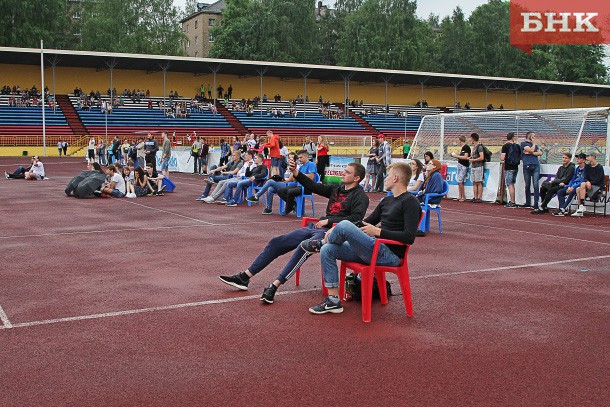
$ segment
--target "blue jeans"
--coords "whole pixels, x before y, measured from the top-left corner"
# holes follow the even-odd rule
[[[228,178],[228,175],[225,175],[220,174],[216,175],[213,175],[212,178],[214,182],[214,183],[218,183],[220,181]],[[206,184],[204,191],[202,195],[206,197],[209,195],[213,184],[207,183]],[[215,169],[218,167],[216,166],[211,166],[210,171]]]
[[[316,229],[311,221],[307,226],[277,237],[271,239],[263,250],[253,262],[248,269],[254,276],[261,271],[274,260],[280,256],[294,250],[294,252],[290,259],[283,268],[277,278],[283,284],[290,278],[309,256],[300,246],[301,241],[313,238],[317,239],[323,238],[328,229],[324,228]]]
[[[567,209],[574,197],[576,193],[576,189],[569,193],[566,200],[567,188],[562,188],[556,193],[559,203],[559,209]]]
[[[274,195],[277,194],[277,190],[286,186],[286,182],[279,182],[272,179],[268,179],[265,183],[263,187],[256,193],[259,198],[265,193],[267,193],[266,198],[266,207],[272,210]]]
[[[248,188],[252,183],[248,178],[244,180],[240,180],[230,181],[227,185],[226,189],[224,193],[224,198],[228,201],[232,200],[236,200],[241,197],[244,188]],[[235,188],[234,194],[233,192],[233,188]]]
[[[530,207],[532,203],[531,194],[532,196],[532,185],[533,183],[534,201],[533,206],[538,209],[539,193],[540,165],[538,164],[531,164],[525,165],[524,163],[523,168],[523,172],[525,184],[525,196],[526,194],[525,204]]]
[[[355,225],[347,220],[343,220],[333,228],[328,237],[328,243],[322,246],[321,253],[321,260],[323,271],[325,288],[335,288],[339,287],[339,271],[337,265],[337,260],[341,260],[366,264],[370,263],[373,253],[373,249],[376,239],[367,235],[363,232]],[[399,266],[401,259],[392,252],[385,244],[381,244],[378,252],[377,265],[392,266]]]

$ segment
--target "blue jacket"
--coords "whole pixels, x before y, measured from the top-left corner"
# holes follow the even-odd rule
[[[584,182],[585,175],[585,171],[586,167],[581,168],[578,166],[576,166],[572,178],[569,183],[564,186],[565,190],[566,189],[570,187],[576,188],[579,187],[582,182]]]
[[[431,176],[423,191],[421,191],[417,194],[421,196],[420,202],[421,200],[423,203],[423,195],[433,193],[438,193],[438,194],[442,193],[444,188],[443,178],[439,171],[435,171]],[[430,197],[428,203],[431,204],[437,204],[441,202],[443,197],[441,195],[436,197]]]

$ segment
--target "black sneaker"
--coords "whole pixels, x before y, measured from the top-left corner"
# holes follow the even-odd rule
[[[159,188],[158,193],[161,194],[166,187],[166,185],[163,185]]]
[[[257,203],[259,202],[259,198],[258,198],[254,195],[250,195],[252,196],[249,196],[245,199],[249,202]]]
[[[426,235],[427,234],[419,229],[417,229],[415,234],[417,238],[418,237],[425,237]]]
[[[309,311],[314,314],[337,313],[343,313],[343,308],[340,300],[337,299],[337,302],[331,300],[331,296],[329,296],[320,304],[309,308]]]
[[[285,205],[284,212],[283,211],[281,215],[284,216],[288,216],[291,212],[295,211],[295,210],[294,206]]]
[[[249,279],[246,279],[242,277],[242,273],[240,273],[230,276],[219,276],[219,279],[225,283],[241,290],[248,290]]]
[[[324,244],[323,239],[307,239],[309,240],[305,240],[300,243],[300,247],[305,251],[309,253],[316,253],[320,252],[321,249]]]
[[[278,287],[277,288],[274,284],[270,284],[267,288],[265,288],[261,297],[260,300],[261,301],[268,304],[272,304],[274,301],[274,296],[276,292]]]
[[[268,215],[272,214],[272,209],[267,207],[263,210],[262,214],[264,215]]]
[[[512,201],[510,201],[505,205],[503,206],[506,208],[512,209],[517,208],[517,204],[516,206]]]
[[[97,197],[101,197],[102,193],[100,190],[96,190],[92,193]]]
[[[553,213],[554,216],[563,217],[567,216],[566,215],[566,212],[563,210],[561,209]]]

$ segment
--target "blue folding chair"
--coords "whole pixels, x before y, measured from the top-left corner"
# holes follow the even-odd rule
[[[430,212],[436,212],[438,220],[439,228],[439,233],[443,234],[442,232],[441,208],[440,203],[433,205],[435,206],[430,208],[429,199],[433,197],[443,197],[447,195],[449,191],[449,185],[447,181],[443,180],[443,192],[439,193],[434,193],[424,194],[423,196],[424,202],[420,204],[424,213],[424,218],[420,224],[420,230],[423,232],[427,232],[430,228]]]
[[[246,197],[254,195],[255,191],[257,191],[261,190],[267,180],[268,180],[269,176],[269,169],[267,169],[267,175],[264,179],[258,180],[252,183],[246,191],[244,192],[245,194],[244,201]],[[248,206],[251,206],[255,203],[246,200]],[[263,199],[266,197],[262,197]]]
[[[301,188],[302,190],[300,195],[295,198],[297,217],[300,218],[304,215],[305,209],[305,201],[306,199],[310,200],[311,204],[312,212],[312,216],[315,216],[314,198],[313,194],[305,194],[305,189],[302,185]],[[284,200],[280,199],[280,213],[283,213],[285,204]],[[315,173],[313,180],[316,184],[320,182],[319,174]],[[295,182],[285,184],[288,186],[301,185]]]

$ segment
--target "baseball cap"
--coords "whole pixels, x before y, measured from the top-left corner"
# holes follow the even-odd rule
[[[591,156],[596,157],[596,153],[597,155],[596,151],[592,151],[594,150],[588,152],[587,151],[586,156]]]
[[[579,153],[576,157],[576,158],[581,159],[587,160],[586,159],[586,154],[584,153]]]

